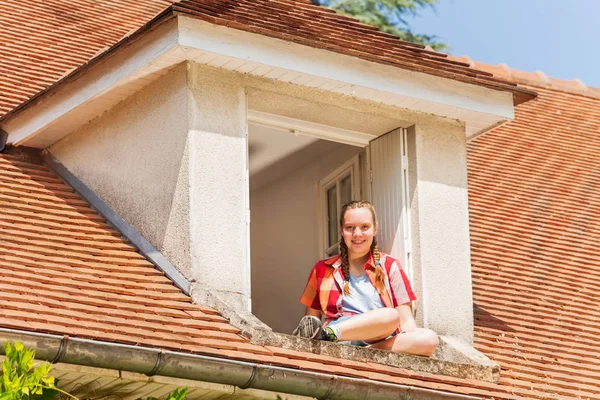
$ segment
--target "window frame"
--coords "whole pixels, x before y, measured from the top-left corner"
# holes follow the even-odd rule
[[[331,246],[328,245],[329,235],[327,193],[334,185],[336,188],[336,212],[338,219],[341,208],[340,182],[350,174],[351,192],[352,200],[361,199],[360,172],[359,154],[357,154],[331,172],[325,177],[318,182],[318,198],[319,206],[318,221],[319,251],[320,257],[329,257],[328,253],[337,246],[337,242]],[[339,229],[336,234],[339,242]]]

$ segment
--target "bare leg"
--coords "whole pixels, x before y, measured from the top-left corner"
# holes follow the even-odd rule
[[[427,356],[431,356],[439,343],[437,335],[434,331],[424,328],[415,328],[415,329],[405,332],[380,342],[374,344],[368,347],[377,349],[388,350],[399,353],[404,353]]]
[[[337,337],[339,341],[365,340],[377,340],[385,338],[395,331],[399,325],[400,321],[400,316],[396,309],[390,308],[381,308],[354,316],[337,324],[341,332],[341,337]]]

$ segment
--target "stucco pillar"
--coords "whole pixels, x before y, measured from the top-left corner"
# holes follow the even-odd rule
[[[416,293],[419,298],[416,320],[441,335],[449,335],[469,344],[473,344],[473,313],[468,210],[466,150],[465,127],[456,122],[431,118],[422,121],[409,129],[410,191],[413,243],[413,263]]]
[[[249,223],[248,170],[246,101],[243,87],[234,80],[225,82],[214,78],[212,74],[194,64],[188,64],[189,163],[190,169],[190,233],[192,278],[202,284],[203,290],[208,290],[230,306],[239,310],[250,311]]]

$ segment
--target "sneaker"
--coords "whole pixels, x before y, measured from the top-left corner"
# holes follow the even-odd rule
[[[335,342],[339,341],[334,331],[331,327],[324,327],[326,328],[322,329],[320,333],[316,339],[326,341]]]
[[[306,316],[302,317],[297,328],[293,331],[292,335],[310,339],[314,339],[320,337],[321,332],[321,321],[318,317],[312,316]]]

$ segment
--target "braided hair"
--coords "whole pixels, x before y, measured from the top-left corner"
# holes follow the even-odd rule
[[[343,290],[346,295],[350,295],[349,279],[350,277],[348,253],[348,249],[342,234],[339,244],[340,255],[342,263],[341,267],[345,282]],[[345,213],[348,209],[367,208],[372,214],[374,226],[377,226],[377,220],[375,210],[371,203],[363,200],[364,201],[352,201],[344,205],[341,210],[340,217],[340,226],[343,231]],[[370,252],[375,263],[378,267],[380,264],[380,254],[376,237],[373,237],[373,241],[371,245]],[[382,291],[384,287],[384,273],[382,268],[375,268],[375,286]]]

